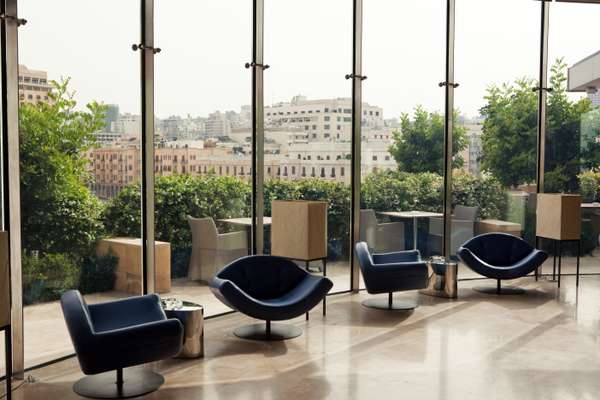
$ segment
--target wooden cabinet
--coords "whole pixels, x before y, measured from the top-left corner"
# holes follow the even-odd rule
[[[277,200],[272,202],[271,249],[270,254],[300,260],[315,260],[327,257],[327,202],[317,201],[285,201]]]
[[[581,196],[570,194],[555,194],[539,193],[537,199],[536,236],[556,240],[579,240],[581,235]]]

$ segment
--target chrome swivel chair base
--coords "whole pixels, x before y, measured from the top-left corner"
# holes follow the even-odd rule
[[[73,386],[73,390],[81,396],[90,398],[101,399],[126,399],[141,396],[157,390],[164,383],[164,379],[161,375],[151,371],[142,369],[135,369],[131,370],[117,370],[115,377],[115,372],[111,371],[99,374],[91,375],[85,377],[76,382]]]
[[[373,298],[364,300],[361,304],[367,308],[371,308],[383,310],[402,311],[409,311],[413,310],[418,307],[417,301],[407,300],[401,300],[403,301],[396,300],[394,301],[392,297],[392,293],[389,293],[387,299],[381,298]]]
[[[265,341],[278,341],[292,339],[301,335],[302,335],[302,329],[292,325],[284,324],[272,324],[270,320],[265,323],[248,325],[240,327],[234,330],[234,335],[243,339]]]

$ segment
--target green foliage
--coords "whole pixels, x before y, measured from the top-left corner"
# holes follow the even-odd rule
[[[398,171],[385,171],[368,175],[362,185],[361,207],[379,210],[418,210],[436,212],[442,212],[443,194],[443,180],[441,176],[431,173],[412,174]],[[505,218],[508,200],[505,192],[498,180],[492,177],[486,177],[478,178],[470,174],[455,172],[453,176],[452,202],[453,206],[457,205],[478,206],[478,218]]]
[[[378,210],[417,210],[436,212],[442,212],[442,198],[443,180],[440,175],[428,172],[415,174],[399,171],[384,171],[367,175],[362,184],[361,207]]]
[[[584,200],[589,202],[600,201],[600,171],[589,171],[579,174],[578,176],[580,187],[580,192]]]
[[[51,103],[23,104],[20,109],[20,159],[22,231],[23,249],[27,251],[39,251],[43,253],[59,253],[68,252],[78,255],[86,253],[102,231],[100,218],[102,207],[100,202],[89,190],[85,184],[88,178],[86,170],[86,159],[80,155],[94,145],[93,133],[102,128],[105,107],[96,103],[89,103],[85,111],[76,111],[76,103],[68,89],[68,80],[60,83],[53,82],[54,90],[50,95]]]
[[[28,304],[56,300],[66,291],[77,287],[80,275],[80,270],[75,259],[69,255],[65,254],[53,254],[49,253],[37,256],[31,255],[24,253],[22,257],[23,297],[24,304]]]
[[[581,135],[582,119],[591,109],[591,102],[586,98],[576,101],[572,101],[568,98],[566,85],[567,77],[566,72],[567,66],[563,58],[559,58],[551,68],[550,84],[553,89],[548,98],[547,112],[546,159],[546,169],[545,191],[550,192],[575,192],[579,189],[577,177],[581,167]]]
[[[517,80],[512,84],[493,85],[489,87],[485,99],[487,103],[481,110],[481,114],[485,119],[482,138],[483,155],[481,160],[483,169],[497,178],[504,186],[511,187],[535,182],[536,176],[537,120],[538,94],[531,89],[538,85],[534,79],[523,78]],[[546,184],[545,191],[561,192],[577,190],[577,175],[581,165],[580,142],[582,118],[591,110],[590,102],[586,99],[575,101],[569,99],[566,92],[566,65],[562,59],[558,59],[551,69],[550,85],[553,89],[548,96],[546,125],[547,129],[545,177]],[[592,158],[593,153],[587,157]]]
[[[581,156],[582,168],[587,170],[600,169],[600,107],[594,107],[593,109],[582,116],[581,129]]]
[[[481,115],[486,118],[483,125],[482,144],[483,155],[481,161],[483,169],[489,172],[499,180],[504,186],[513,187],[535,181],[536,175],[537,121],[537,94],[530,89],[536,85],[534,80],[524,78],[516,80],[514,84],[493,85],[489,87],[485,99],[487,103],[481,110]]]
[[[109,254],[98,256],[94,255],[86,259],[81,270],[79,285],[79,290],[84,294],[101,292],[113,290],[116,278],[115,273],[116,267],[118,263],[118,257],[110,252]]]
[[[413,173],[430,172],[443,174],[444,158],[445,119],[443,115],[437,112],[428,112],[419,105],[414,111],[412,119],[406,113],[401,116],[401,130],[393,133],[394,142],[389,149],[390,153],[396,161],[400,171]],[[454,116],[453,151],[453,168],[463,167],[464,161],[459,153],[467,147],[466,127],[456,124],[456,112]]]
[[[478,206],[478,218],[483,219],[506,219],[508,204],[508,198],[506,192],[498,180],[491,176],[486,176],[478,178],[470,174],[460,172],[453,175],[453,206],[457,205]]]

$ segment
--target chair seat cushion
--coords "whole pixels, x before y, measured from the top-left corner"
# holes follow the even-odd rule
[[[515,279],[527,275],[543,264],[548,256],[546,252],[534,248],[522,239],[515,236],[501,233],[490,233],[475,237],[460,247],[457,253],[459,257],[469,268],[483,276],[494,279],[503,280]]]
[[[296,286],[281,296],[270,298],[257,298],[250,295],[230,280],[223,280],[216,277],[211,284],[211,289],[215,296],[234,309],[254,318],[265,320],[287,320],[301,315],[316,306],[333,286],[332,282],[328,278],[307,274]]]

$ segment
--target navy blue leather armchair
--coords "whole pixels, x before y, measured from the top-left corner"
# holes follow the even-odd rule
[[[498,280],[495,288],[484,287],[475,289],[485,293],[508,294],[519,294],[525,291],[520,288],[506,288],[501,287],[501,281],[519,278],[525,276],[534,271],[547,259],[548,254],[541,250],[537,250],[524,240],[516,236],[504,233],[486,233],[475,237],[463,244],[458,250],[457,255],[472,270],[486,277]]]
[[[362,302],[365,307],[393,310],[411,310],[417,306],[416,302],[393,302],[393,292],[419,289],[427,287],[428,271],[426,262],[422,261],[418,250],[376,254],[371,254],[366,242],[357,242],[355,249],[365,285],[368,293],[373,294],[388,293],[388,299],[369,299]]]
[[[78,291],[72,290],[62,295],[61,304],[67,327],[71,338],[82,370],[87,376],[75,383],[74,391],[82,396],[101,398],[120,398],[137,396],[156,390],[164,381],[163,377],[151,371],[140,370],[123,372],[124,368],[164,359],[177,355],[182,348],[183,328],[178,319],[167,319],[161,307],[159,295],[153,294],[97,304],[88,305]],[[116,381],[114,373],[110,372],[116,370]]]
[[[225,267],[210,281],[210,287],[215,296],[229,307],[251,317],[266,321],[266,325],[258,324],[242,327],[235,330],[234,334],[239,337],[258,340],[279,340],[291,338],[298,336],[303,332],[295,326],[276,324],[271,325],[271,321],[288,320],[306,313],[318,304],[326,295],[334,284],[327,278],[310,274],[288,259],[273,256],[257,255],[240,258]]]

